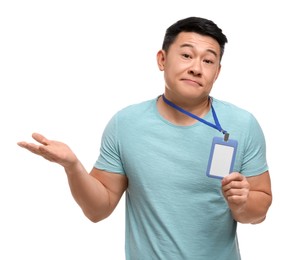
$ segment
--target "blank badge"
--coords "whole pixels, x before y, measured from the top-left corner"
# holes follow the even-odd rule
[[[218,137],[214,137],[212,143],[209,159],[207,169],[207,173],[206,173],[208,177],[219,178],[221,179],[232,172],[233,170],[236,153],[237,146],[238,144],[236,140],[224,140],[224,138]]]

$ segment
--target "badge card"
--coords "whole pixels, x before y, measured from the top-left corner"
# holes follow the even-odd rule
[[[236,153],[238,142],[235,140],[229,140],[225,141],[224,138],[218,137],[214,137],[212,143],[209,159],[206,173],[208,177],[216,178],[220,178],[221,179],[232,172],[233,170]]]

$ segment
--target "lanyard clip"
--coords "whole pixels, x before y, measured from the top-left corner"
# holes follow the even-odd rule
[[[227,142],[229,138],[229,133],[225,131],[223,131],[224,137],[224,141]]]

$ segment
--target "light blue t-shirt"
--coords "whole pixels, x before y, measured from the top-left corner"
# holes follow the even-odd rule
[[[94,166],[100,169],[120,174],[125,174],[128,178],[128,187],[126,193],[126,260],[240,260],[240,255],[236,232],[237,223],[233,219],[230,211],[221,191],[221,180],[207,177],[206,170],[213,136],[224,136],[218,131],[200,122],[190,126],[177,126],[164,119],[159,113],[156,106],[157,99],[154,99],[127,107],[118,112],[109,122],[104,132],[102,139],[100,156]],[[213,105],[222,128],[230,133],[230,138],[238,141],[238,146],[234,170],[248,176],[258,175],[268,170],[266,159],[265,144],[263,133],[258,123],[252,114],[229,103],[213,99]],[[211,110],[203,119],[214,123]]]

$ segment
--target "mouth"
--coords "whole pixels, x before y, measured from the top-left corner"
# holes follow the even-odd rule
[[[203,86],[200,82],[192,79],[183,78],[185,79],[181,79],[181,81],[183,81],[190,85],[201,87]]]

